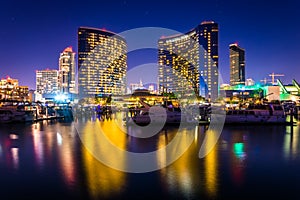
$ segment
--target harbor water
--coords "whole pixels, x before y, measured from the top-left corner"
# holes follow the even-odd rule
[[[86,119],[81,122],[85,127],[79,131],[76,120],[72,122],[56,121],[40,121],[35,123],[1,124],[0,131],[0,199],[58,199],[215,199],[291,199],[299,198],[300,175],[299,171],[300,163],[300,130],[298,121],[294,126],[274,125],[251,125],[232,125],[224,127],[216,145],[204,158],[199,158],[199,150],[207,134],[207,125],[196,126],[194,130],[182,135],[181,139],[183,143],[193,137],[192,143],[179,159],[169,165],[158,170],[144,173],[130,173],[114,169],[100,162],[90,148],[100,148],[104,154],[105,159],[109,160],[115,156],[109,148],[102,145],[97,139],[97,132],[92,133],[91,125],[101,127],[108,139],[118,147],[127,151],[139,153],[156,151],[171,142],[178,133],[178,127],[166,126],[150,138],[140,138],[133,136],[140,130],[124,126],[129,134],[124,134],[119,126],[115,126],[114,115],[110,118],[96,119]],[[129,159],[125,155],[112,163],[121,167],[128,165]],[[167,154],[156,156],[160,164],[167,160]],[[180,141],[173,151],[179,151],[183,146]]]

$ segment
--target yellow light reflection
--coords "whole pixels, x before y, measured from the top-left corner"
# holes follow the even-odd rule
[[[297,156],[298,153],[299,155],[299,128],[298,126],[292,127],[294,126],[286,126],[286,133],[284,137],[284,141],[283,148],[284,156],[288,159],[292,159]]]
[[[199,185],[195,182],[200,180],[196,177],[200,175],[194,171],[198,168],[194,165],[196,165],[197,161],[189,152],[195,152],[196,145],[194,144],[189,147],[188,151],[183,154],[178,160],[168,167],[161,170],[162,179],[166,181],[168,186],[171,193],[177,192],[178,189],[183,192],[187,199],[197,185]],[[184,150],[186,149],[186,144],[190,142],[190,137],[194,137],[194,130],[183,130],[183,135],[180,140],[176,142],[176,148],[174,148],[174,152]],[[180,134],[175,132],[178,130],[174,130],[168,133],[161,134],[158,141],[158,147],[161,148],[171,141],[175,134]],[[157,155],[158,162],[165,162],[168,157],[173,155],[167,155],[162,153]]]
[[[218,163],[217,159],[218,154],[217,153],[217,145],[214,146],[214,147],[208,155],[204,158],[205,166],[205,182],[206,188],[208,195],[212,198],[216,197],[217,193],[217,178],[218,180],[217,173]],[[209,131],[207,131],[207,146],[209,147],[215,144],[216,139],[216,134],[214,134]]]
[[[83,160],[85,167],[85,171],[89,193],[94,199],[100,196],[104,198],[112,197],[115,193],[119,193],[120,190],[124,187],[125,183],[126,173],[121,172],[108,167],[104,165],[95,158],[91,153],[96,153],[100,151],[102,156],[107,156],[104,159],[110,160],[111,156],[109,146],[103,145],[99,139],[100,130],[99,127],[100,126],[103,132],[109,139],[113,144],[120,148],[125,149],[126,145],[126,135],[115,125],[113,120],[102,122],[98,121],[94,123],[90,122],[87,122],[85,127],[82,134],[81,133],[84,146],[82,148],[83,156]],[[125,154],[117,156],[119,159],[115,160],[119,166],[126,165],[126,158]]]

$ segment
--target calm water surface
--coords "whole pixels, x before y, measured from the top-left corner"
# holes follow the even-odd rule
[[[276,198],[283,199],[300,198],[300,159],[299,126],[225,126],[216,146],[205,158],[199,160],[198,153],[206,132],[206,126],[197,127],[193,132],[184,136],[188,138],[193,134],[194,140],[189,149],[175,162],[169,166],[157,171],[137,174],[121,172],[108,167],[97,160],[83,144],[79,136],[74,122],[48,122],[44,121],[33,124],[0,124],[0,199],[67,199],[147,199],[151,198],[162,199],[268,199]],[[170,142],[177,133],[177,127],[167,127],[159,133],[149,139],[140,139],[124,134],[115,124],[114,120],[96,121],[94,122],[86,122],[87,126],[81,136],[92,147],[99,148],[104,151],[108,159],[112,156],[110,150],[97,141],[97,135],[90,133],[90,124],[100,126],[105,132],[110,141],[120,148],[135,152],[148,152],[161,148]],[[121,166],[128,164],[125,156],[116,163]],[[156,158],[162,162],[166,154]],[[178,143],[177,150],[183,147]],[[132,132],[139,131],[132,129],[128,130]]]

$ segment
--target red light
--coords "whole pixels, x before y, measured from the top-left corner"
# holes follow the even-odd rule
[[[73,52],[72,47],[73,46],[68,46],[70,47],[65,48],[63,52]]]

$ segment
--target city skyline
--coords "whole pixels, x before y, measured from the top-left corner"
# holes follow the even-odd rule
[[[218,23],[220,27],[219,68],[225,82],[229,84],[229,58],[228,45],[236,41],[247,50],[247,61],[246,78],[252,78],[257,82],[266,77],[273,72],[286,74],[281,78],[285,83],[293,79],[299,80],[299,75],[298,63],[295,59],[299,53],[300,38],[298,22],[299,14],[297,10],[299,2],[295,1],[275,2],[271,2],[249,1],[238,2],[232,1],[219,1],[185,1],[185,3],[159,2],[145,2],[141,4],[129,1],[102,2],[98,4],[94,1],[87,1],[79,6],[75,4],[68,4],[67,9],[65,1],[59,4],[54,1],[44,2],[43,5],[19,1],[5,1],[1,7],[0,18],[0,24],[2,28],[0,32],[0,51],[2,55],[0,63],[0,76],[4,78],[8,75],[17,79],[24,85],[28,85],[30,89],[35,89],[34,81],[35,71],[47,68],[58,69],[58,61],[60,50],[70,46],[77,50],[77,29],[81,26],[87,26],[111,30],[117,33],[134,28],[151,26],[169,28],[185,33],[201,21],[212,20]],[[128,57],[128,68],[131,69],[147,62],[157,63],[157,49],[131,52]],[[26,69],[26,77],[22,69]],[[178,8],[180,12],[175,12]]]

